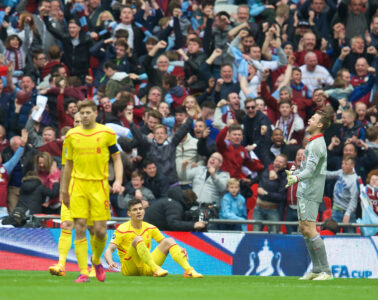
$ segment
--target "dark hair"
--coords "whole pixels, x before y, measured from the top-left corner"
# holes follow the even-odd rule
[[[124,100],[119,100],[115,101],[112,105],[112,113],[115,117],[116,116],[121,112],[124,111],[124,110],[127,106],[127,102]]]
[[[214,102],[210,101],[204,101],[201,106],[203,109],[203,107],[207,108],[214,109],[216,108],[216,104]]]
[[[168,74],[164,74],[162,79],[163,83],[167,84],[169,87],[170,88],[177,86],[177,80],[175,76]]]
[[[159,120],[159,123],[161,123],[163,118],[162,114],[158,111],[156,110],[152,110],[148,112],[148,118],[151,117],[155,118]]]
[[[192,38],[187,42],[194,42],[198,44],[200,48],[201,46],[202,48],[202,40],[198,37],[196,38]]]
[[[241,124],[243,123],[243,119],[246,114],[244,110],[236,110],[234,113],[236,121],[239,123],[237,124]]]
[[[58,65],[53,65],[55,66],[51,67],[51,71],[50,72],[51,76],[57,76],[60,74],[57,74],[59,69],[62,68],[64,68],[64,65],[62,64],[56,64]]]
[[[230,14],[225,11],[221,11],[217,13],[216,13],[215,17],[217,17],[226,16],[229,20],[231,18]]]
[[[77,104],[77,100],[73,98],[66,98],[64,101],[64,108],[65,112],[67,110],[69,105],[72,103],[73,103]]]
[[[38,55],[43,54],[43,50],[41,49],[37,49],[33,51],[32,54],[32,59],[38,59]]]
[[[280,100],[279,105],[278,103],[279,108],[282,104],[289,104],[290,108],[292,105],[292,104],[290,100],[286,99],[284,100]]]
[[[193,206],[196,201],[198,197],[197,196],[192,189],[187,189],[183,191],[184,199],[185,199],[188,206]]]
[[[221,69],[227,66],[231,67],[232,68],[233,68],[231,63],[227,62],[226,62],[221,65]]]
[[[127,42],[126,42],[123,40],[117,40],[114,45],[115,46],[120,46],[125,48],[126,51],[128,49],[128,45]]]
[[[5,49],[9,49],[11,47],[10,45],[10,41],[14,39],[17,39],[19,42],[19,48],[21,48],[22,44],[22,40],[17,36],[19,35],[14,34],[13,35],[9,35],[6,39],[4,45],[7,48]]]
[[[156,165],[155,161],[152,160],[148,158],[146,158],[145,160],[144,158],[142,165],[143,169],[147,167],[147,166],[151,164],[155,164],[156,167]]]
[[[134,198],[132,199],[128,202],[128,208],[129,212],[131,208],[132,207],[138,204],[142,204],[142,201],[139,199]]]
[[[170,1],[170,2],[168,6],[168,9],[171,15],[172,13],[173,15],[173,10],[177,8],[180,9],[181,9],[181,5],[180,1],[177,1],[174,0]]]
[[[181,106],[183,105],[179,106],[175,109],[175,114],[178,113],[183,113],[187,114],[187,112],[185,106]]]
[[[117,70],[118,68],[117,64],[112,60],[109,60],[105,62],[103,66],[104,69],[108,69],[109,68],[113,70]]]
[[[151,36],[150,37],[149,36],[145,42],[145,44],[156,45],[158,42],[159,41],[155,38],[157,37]]]
[[[128,31],[124,29],[118,29],[115,33],[115,38],[117,39],[121,38],[125,38],[127,39],[129,35]]]
[[[301,73],[302,73],[301,69],[297,67],[294,67],[292,70],[292,72],[297,71]]]
[[[338,231],[338,223],[334,220],[331,218],[326,220],[325,219],[323,226],[322,225],[323,230],[328,230],[336,234]]]
[[[232,124],[228,129],[228,132],[231,133],[231,132],[239,130],[242,131],[242,127],[240,125],[236,124]]]

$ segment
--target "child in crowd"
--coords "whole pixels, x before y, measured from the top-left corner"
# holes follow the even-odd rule
[[[228,182],[227,187],[227,192],[221,200],[221,204],[219,216],[220,219],[241,220],[246,220],[247,218],[246,201],[244,197],[240,194],[240,184],[238,180],[232,177]],[[224,229],[233,230],[241,230],[246,231],[246,224],[236,224],[234,225],[226,225]]]
[[[149,207],[150,202],[155,200],[153,193],[147,188],[143,186],[144,182],[144,176],[139,170],[135,170],[131,175],[131,181],[126,185],[125,192],[118,197],[118,206],[123,209],[127,208],[129,201],[134,198],[141,200],[144,208]]]
[[[355,223],[356,219],[355,211],[357,206],[358,194],[357,179],[358,177],[354,170],[355,163],[355,159],[349,156],[345,156],[342,161],[342,169],[335,171],[327,171],[326,179],[337,179],[334,189],[333,196],[333,200],[332,217],[336,222],[343,223]],[[344,227],[343,232],[354,232],[354,228],[350,227]]]

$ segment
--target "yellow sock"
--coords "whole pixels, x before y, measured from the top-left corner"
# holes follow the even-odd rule
[[[61,232],[58,244],[59,262],[58,262],[61,266],[65,267],[67,256],[72,244],[72,231],[62,229]]]
[[[93,243],[91,240],[92,251],[93,255],[92,259],[93,263],[97,265],[101,263],[101,261],[100,259],[106,244],[107,238],[106,234],[103,240],[98,239],[98,237],[94,236],[93,239]]]
[[[89,232],[90,239],[90,243],[92,254],[94,254],[95,245],[94,242],[95,235],[90,233]]]
[[[181,247],[176,244],[175,244],[169,248],[169,252],[175,262],[176,262],[186,271],[188,271],[192,269],[192,268],[189,264],[187,259],[182,251]]]
[[[138,254],[142,261],[148,265],[154,272],[160,267],[154,262],[150,252],[149,251],[146,245],[143,241],[137,243],[136,248]]]
[[[86,238],[82,238],[84,239],[74,241],[75,249],[76,257],[77,255],[78,264],[80,271],[81,274],[89,275],[88,270],[87,256],[88,248],[87,240]]]

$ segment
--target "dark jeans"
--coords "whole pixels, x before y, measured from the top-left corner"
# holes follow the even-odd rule
[[[253,216],[253,220],[257,220],[280,221],[280,216],[279,209],[264,209],[258,206],[255,206]],[[274,233],[279,233],[280,228],[279,225],[269,225],[268,228],[269,232]],[[253,224],[253,231],[262,231],[263,227],[262,225]]]
[[[291,209],[293,208],[288,207],[286,212],[286,216],[285,220],[288,221],[298,221],[297,209]],[[298,232],[298,226],[290,226],[286,225],[287,233],[288,234],[290,234],[294,232]]]
[[[343,223],[342,222],[345,212],[341,210],[332,209],[332,216],[331,214],[332,219],[339,223]],[[354,227],[343,227],[343,233],[354,233],[356,232]],[[356,221],[356,217],[355,213],[351,213],[350,218],[350,223],[355,223]]]
[[[127,209],[123,209],[119,208],[117,198],[118,200],[118,194],[110,194],[110,201],[113,208],[115,212],[117,217],[127,217]]]

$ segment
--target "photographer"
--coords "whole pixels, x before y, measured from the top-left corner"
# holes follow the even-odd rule
[[[189,210],[190,208],[195,202],[197,198],[196,194],[191,190],[186,190],[182,192],[178,189],[173,188],[168,191],[168,199],[161,199],[152,203],[146,211],[145,217],[145,221],[156,226],[161,230],[182,231],[202,230],[206,227],[206,223],[203,221],[189,221],[185,220],[185,211]]]

